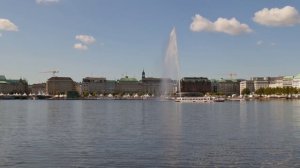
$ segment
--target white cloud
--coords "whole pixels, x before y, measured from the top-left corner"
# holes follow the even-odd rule
[[[262,46],[265,47],[269,46],[274,47],[272,46],[277,46],[277,43],[273,42],[267,42],[260,40],[256,42],[257,47],[258,46]]]
[[[13,23],[9,20],[8,19],[4,19],[0,18],[0,30],[7,31],[18,31],[18,27]]]
[[[50,4],[57,3],[61,0],[36,0],[36,3],[39,4],[47,5]]]
[[[262,25],[269,26],[292,26],[300,23],[300,16],[297,10],[293,7],[289,6],[286,6],[282,8],[270,8],[272,9],[265,8],[259,11],[258,11],[254,14],[253,21]]]
[[[214,31],[214,26],[212,22],[205,18],[200,15],[196,14],[195,17],[191,18],[193,19],[193,21],[190,26],[190,29],[195,32],[206,31]]]
[[[206,31],[211,32],[220,32],[225,33],[231,35],[238,35],[244,33],[248,33],[252,32],[252,30],[247,24],[243,24],[241,23],[235,18],[228,19],[224,18],[219,18],[214,22],[211,21],[206,18],[205,18],[198,14],[196,14],[195,17],[191,18],[193,19],[193,21],[190,26],[190,30],[196,32]]]
[[[73,48],[79,50],[86,50],[89,48],[87,46],[81,43],[78,43],[74,44]]]
[[[258,40],[256,44],[260,46],[261,44],[262,46],[263,42],[261,39],[259,42]]]
[[[96,40],[93,36],[85,35],[76,35],[75,38],[76,39],[80,41],[85,44],[90,45],[88,44],[93,44]]]

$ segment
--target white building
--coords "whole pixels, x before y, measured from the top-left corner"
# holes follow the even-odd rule
[[[255,91],[261,88],[265,88],[269,87],[269,83],[268,78],[260,77],[254,77],[252,78],[254,85],[254,89]]]
[[[292,81],[292,87],[299,88],[300,88],[300,74],[299,74],[295,76]]]
[[[287,76],[283,77],[283,87],[292,87],[293,85],[293,78],[295,77],[291,76]]]
[[[106,78],[102,77],[86,77],[82,79],[81,89],[82,93],[104,93],[105,91]]]
[[[269,83],[269,87],[272,88],[282,88],[283,86],[283,77],[272,77],[271,79],[270,77]]]
[[[247,88],[249,89],[251,93],[255,91],[254,88],[254,82],[251,80],[244,80],[246,81],[241,81],[240,84],[240,95],[241,95],[243,90]]]

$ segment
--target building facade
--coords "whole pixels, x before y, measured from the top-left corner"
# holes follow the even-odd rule
[[[230,79],[220,79],[222,80],[218,81],[218,85],[217,89],[218,93],[223,94],[229,96],[233,95],[237,95],[240,94],[240,80]]]
[[[270,78],[269,79],[269,87],[272,88],[282,88],[283,86],[283,77],[272,77]]]
[[[300,74],[299,74],[295,76],[292,81],[292,87],[299,88],[300,88]]]
[[[293,80],[294,76],[284,76],[283,79],[283,87],[292,87],[293,85]]]
[[[90,93],[90,94],[94,93],[98,94],[103,93],[105,92],[106,78],[90,77],[85,77],[87,78],[83,78],[81,85],[81,92],[84,93]]]
[[[206,94],[207,93],[211,92],[212,84],[210,80],[207,79],[209,78],[203,77],[185,77],[180,80],[181,91],[182,95],[191,96],[202,96]]]
[[[66,94],[71,91],[76,91],[76,85],[74,81],[69,77],[52,77],[48,79],[46,85],[46,90],[49,95],[53,95]]]
[[[41,95],[46,94],[46,83],[37,83],[39,84],[34,84],[30,85],[30,93],[37,95]]]
[[[142,91],[142,84],[135,78],[131,78],[127,76],[124,76],[126,77],[120,79],[120,80],[117,81],[115,91],[117,93],[126,93],[130,94],[134,93],[138,93]]]
[[[143,79],[142,77],[142,92],[146,94],[147,92],[147,94],[151,94],[156,96],[161,95],[161,91],[160,87],[162,82],[161,78],[144,77]]]
[[[251,80],[243,80],[245,81],[241,81],[240,84],[240,95],[242,95],[242,91],[247,88],[249,89],[250,93],[253,93],[255,91],[254,86],[254,82]]]
[[[270,78],[262,77],[253,77],[252,79],[254,83],[254,89],[255,91],[261,88],[265,88],[269,87],[269,81],[268,79]]]
[[[7,78],[3,75],[0,75],[0,93],[5,94],[12,94],[16,93],[21,94],[28,93],[29,91],[28,86],[28,82],[26,80],[22,79],[16,80],[18,79],[5,79]]]

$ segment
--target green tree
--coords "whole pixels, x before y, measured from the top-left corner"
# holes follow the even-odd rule
[[[265,89],[264,88],[260,88],[256,90],[255,93],[256,94],[260,96],[261,96],[265,93]]]
[[[88,92],[84,92],[82,93],[83,97],[88,97],[89,93]]]
[[[244,88],[241,93],[243,95],[249,95],[251,92],[249,88]]]

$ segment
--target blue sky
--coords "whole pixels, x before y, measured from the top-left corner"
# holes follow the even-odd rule
[[[211,78],[229,78],[228,73],[236,73],[238,78],[248,78],[252,76],[265,76],[294,75],[300,72],[299,64],[300,60],[299,38],[300,32],[300,2],[288,0],[265,1],[257,0],[246,1],[234,0],[131,0],[0,0],[0,57],[1,61],[0,72],[8,78],[26,78],[30,83],[45,82],[52,74],[40,73],[51,70],[60,70],[59,76],[69,76],[78,81],[87,76],[103,76],[109,79],[118,79],[124,75],[128,75],[140,79],[142,70],[146,70],[146,76],[161,77],[162,73],[162,63],[170,32],[174,26],[176,27],[182,76],[205,76]]]

